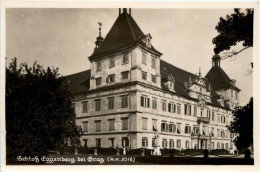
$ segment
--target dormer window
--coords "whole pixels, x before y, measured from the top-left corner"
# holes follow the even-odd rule
[[[169,90],[174,92],[175,91],[174,88],[174,84],[175,80],[172,74],[171,74],[169,75],[168,76],[168,77],[163,79],[163,81],[165,85]]]
[[[141,36],[140,37],[142,41],[147,47],[151,48],[151,40],[152,38],[150,34],[146,34]]]

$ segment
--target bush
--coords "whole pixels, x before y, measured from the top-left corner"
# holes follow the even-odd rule
[[[229,155],[230,154],[228,150],[224,149],[215,149],[210,151],[211,154],[220,155]]]
[[[143,148],[139,148],[137,149],[132,149],[129,151],[129,155],[141,155],[141,151]],[[145,151],[145,155],[151,155],[151,151],[154,151],[152,149],[148,149],[144,148]]]
[[[94,149],[96,148],[92,147],[79,147],[78,149],[78,153],[83,154],[94,154]]]
[[[204,150],[202,149],[187,149],[183,150],[184,155],[195,155],[202,154],[203,156]]]

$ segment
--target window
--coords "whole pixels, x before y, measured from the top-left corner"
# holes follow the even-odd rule
[[[95,120],[96,127],[96,131],[98,131],[96,132],[101,131],[101,120],[97,120],[96,122]]]
[[[152,82],[155,83],[156,83],[156,76],[155,75],[151,75],[152,79]]]
[[[108,109],[114,109],[114,97],[109,97],[108,100]]]
[[[194,106],[194,115],[196,118],[197,114],[197,108],[198,107]]]
[[[124,118],[120,119],[122,120],[122,130],[127,130],[128,128],[128,118]]]
[[[162,111],[166,111],[166,101],[162,101]]]
[[[198,130],[197,125],[193,125],[193,131],[194,135],[197,135],[198,134]]]
[[[84,132],[88,132],[88,121],[84,121],[83,124],[83,130]]]
[[[185,127],[185,134],[190,134],[191,132],[191,126],[187,125]]]
[[[238,95],[236,91],[235,94],[235,99],[238,99]]]
[[[215,118],[215,114],[213,110],[212,112],[212,120],[213,122]]]
[[[163,139],[162,142],[162,148],[167,148],[167,139]]]
[[[147,120],[149,119],[145,118],[142,118],[142,128],[143,130],[147,130]]]
[[[84,143],[84,146],[87,147],[88,145],[88,139],[83,139]]]
[[[122,96],[121,97],[121,107],[124,108],[128,107],[128,96],[126,95]]]
[[[221,138],[224,138],[225,137],[225,133],[222,129],[221,131]]]
[[[114,138],[109,138],[109,143],[110,147],[114,147]]]
[[[176,113],[176,104],[172,103],[168,103],[168,112],[175,113]]]
[[[228,143],[226,143],[226,150],[228,150],[229,146],[228,148]]]
[[[142,140],[142,147],[148,147],[148,139],[145,137],[143,137]]]
[[[220,143],[217,143],[217,149],[220,149]]]
[[[129,71],[124,72],[120,73],[122,74],[122,79],[124,80],[128,79],[129,73]]]
[[[187,139],[185,143],[185,148],[188,149],[189,149],[189,141]]]
[[[147,72],[143,72],[142,70],[142,78],[143,80],[147,80]]]
[[[161,125],[161,131],[167,132],[168,130],[168,124],[166,122],[162,122]]]
[[[177,114],[181,114],[181,105],[179,104],[177,104]]]
[[[108,75],[106,82],[107,83],[114,83],[115,81],[115,74],[111,74],[113,75]]]
[[[109,69],[110,68],[116,67],[115,66],[115,57],[110,57]]]
[[[102,70],[101,61],[102,60],[98,60],[97,63],[97,71],[101,71]]]
[[[157,100],[156,99],[152,99],[152,109],[155,109],[156,111],[157,107]]]
[[[211,147],[212,151],[214,148],[214,142],[212,142]]]
[[[115,130],[115,119],[110,119],[108,120],[109,124],[109,131]]]
[[[101,146],[101,139],[99,138],[97,139],[96,140],[96,147],[100,148]]]
[[[129,60],[129,54],[130,53],[126,52],[124,53],[123,54],[123,64],[128,64]]]
[[[156,57],[152,56],[151,60],[152,58],[151,64],[152,68],[156,68]]]
[[[217,122],[220,123],[220,114],[218,114],[217,117]]]
[[[82,111],[83,113],[87,113],[87,101],[83,101],[85,102],[82,102]]]
[[[100,86],[101,84],[101,77],[97,78],[96,79],[96,86]]]
[[[214,127],[211,127],[211,136],[214,137]]]
[[[150,103],[149,99],[150,100],[149,98],[145,96],[141,96],[141,105],[142,107],[146,107],[149,108]]]
[[[171,123],[170,125],[169,123],[169,132],[173,132],[174,126],[175,125]]]
[[[100,111],[101,109],[101,99],[96,99],[98,100],[95,100],[96,111]]]
[[[122,147],[128,147],[129,145],[129,138],[127,137],[123,137],[122,140]]]
[[[147,53],[143,52],[142,53],[142,63],[145,64],[146,64],[146,57]]]
[[[177,125],[177,134],[180,134],[181,132],[181,124],[179,122]]]
[[[181,148],[181,140],[178,139],[177,142],[177,148]]]
[[[210,119],[210,112],[212,111],[208,110],[207,111],[207,118]]]
[[[156,119],[152,119],[153,131],[158,131],[157,126],[157,120]]]
[[[191,105],[187,104],[184,104],[184,109],[185,115],[187,115],[191,116]]]
[[[221,149],[224,149],[224,143],[221,143]]]
[[[202,126],[202,135],[206,136],[206,127],[204,126]]]
[[[169,143],[169,147],[172,148],[174,148],[174,140],[170,139]]]

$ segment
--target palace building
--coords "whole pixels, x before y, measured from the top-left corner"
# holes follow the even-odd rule
[[[66,82],[72,95],[72,100],[76,115],[76,121],[77,125],[82,126],[84,133],[81,139],[83,145],[90,147],[117,147],[115,148],[127,147],[131,149],[142,148],[147,148],[152,149],[155,135],[159,136],[159,144],[161,148],[190,149],[226,149],[230,151],[235,149],[231,139],[234,139],[226,127],[232,119],[232,109],[238,105],[238,94],[240,91],[235,84],[235,80],[231,80],[221,67],[219,55],[214,55],[212,59],[212,67],[204,78],[199,74],[194,74],[179,68],[161,60],[162,53],[157,50],[152,44],[152,35],[143,33],[133,18],[131,13],[131,9],[123,9],[119,9],[119,15],[112,27],[104,39],[101,35],[101,24],[100,22],[99,35],[96,40],[93,54],[88,57],[91,65],[91,69],[64,77]]]

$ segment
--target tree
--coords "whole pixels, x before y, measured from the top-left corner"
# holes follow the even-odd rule
[[[242,107],[240,106],[236,107],[234,111],[232,112],[234,118],[230,125],[229,124],[228,128],[232,134],[233,132],[236,136],[234,140],[236,147],[241,150],[242,149],[246,149],[252,145],[253,143],[253,98],[251,98],[248,104]]]
[[[75,147],[80,143],[81,128],[75,124],[75,112],[71,105],[70,94],[66,86],[64,86],[62,77],[59,77],[58,69],[52,69],[48,67],[46,70],[41,66],[35,62],[31,68],[25,63],[21,64],[19,68],[17,66],[17,61],[15,57],[6,70],[6,144],[7,162],[15,159],[19,156],[39,156],[48,155],[49,150],[60,150],[65,146],[69,144]]]
[[[254,10],[252,9],[246,9],[246,13],[240,11],[240,9],[234,9],[234,13],[230,15],[227,15],[225,19],[221,17],[219,22],[215,28],[219,33],[214,39],[213,37],[213,44],[215,44],[214,53],[218,54],[223,51],[228,50],[230,50],[231,46],[235,46],[239,42],[243,42],[243,48],[238,51],[229,51],[225,52],[222,58],[228,58],[238,54],[246,49],[250,47],[253,47],[253,20]]]

